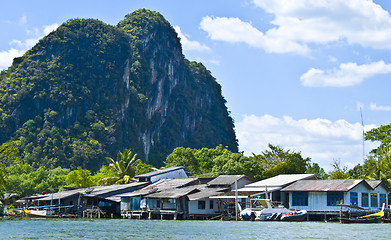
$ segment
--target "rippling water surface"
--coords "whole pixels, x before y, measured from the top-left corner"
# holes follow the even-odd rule
[[[112,219],[114,220],[100,219],[89,220],[81,219],[4,219],[0,221],[0,239],[213,239],[217,240],[226,239],[391,239],[391,224],[347,224],[316,222],[300,222],[296,223],[280,222],[271,222],[197,221],[150,220],[144,220]]]

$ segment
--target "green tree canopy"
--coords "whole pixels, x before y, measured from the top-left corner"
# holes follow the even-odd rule
[[[300,152],[293,152],[289,150],[286,150],[280,146],[276,145],[269,144],[270,150],[265,150],[262,154],[258,155],[254,155],[254,159],[255,158],[259,159],[265,170],[263,174],[263,178],[269,178],[281,174],[298,174],[306,172],[310,162],[311,158],[303,158]]]
[[[382,149],[387,148],[390,146],[391,142],[391,124],[387,125],[381,125],[380,127],[372,129],[364,134],[365,138],[365,140],[376,141],[380,142],[380,146],[376,149],[373,149],[372,151],[373,153],[377,153],[378,150]]]
[[[8,173],[7,182],[7,192],[17,193],[23,196],[41,193],[41,192],[45,191],[50,192],[58,192],[62,187],[66,185],[66,177],[70,170],[59,167],[54,169],[48,170],[42,167],[35,169],[30,165],[25,163],[19,163],[8,166],[6,169]]]
[[[75,170],[72,171],[67,175],[65,180],[67,185],[71,187],[90,187],[95,185],[92,178],[91,173],[90,171],[86,169],[81,169],[83,168],[79,167]]]
[[[20,141],[15,141],[11,142],[7,142],[0,145],[0,199],[2,199],[6,190],[7,185],[7,181],[8,175],[6,167],[18,161],[19,161],[19,150],[18,146],[20,145]]]
[[[383,180],[391,186],[391,124],[387,125],[383,125],[377,128],[375,128],[365,133],[365,139],[372,141],[379,141],[380,145],[378,148],[371,151],[372,155],[367,158],[364,163],[363,170],[364,168],[365,177],[368,179]]]
[[[239,153],[233,153],[220,145],[213,149],[204,148],[200,149],[183,148],[183,147],[176,148],[166,159],[166,167],[175,166],[184,166],[187,171],[192,175],[196,176],[209,174],[213,175],[230,174],[243,174],[255,179],[258,180],[284,173],[305,173],[311,158],[303,158],[300,153],[292,152],[288,150],[285,150],[281,147],[269,144],[270,149],[258,155],[254,155],[250,157],[245,156]]]

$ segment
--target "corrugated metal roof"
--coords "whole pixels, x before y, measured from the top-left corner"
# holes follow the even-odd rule
[[[116,195],[118,197],[127,197],[144,196],[158,191],[158,189],[156,188],[153,189],[143,190],[142,189],[132,192]]]
[[[83,194],[83,195],[87,194],[89,196],[99,196],[111,193],[120,190],[129,188],[140,187],[144,185],[147,185],[149,183],[141,182],[134,182],[132,183],[119,185],[101,186],[97,186],[86,188],[81,188],[50,194],[44,195],[40,195],[43,196],[38,199],[41,201],[48,201],[62,199],[70,197],[79,194]],[[28,197],[25,199],[33,199],[32,197],[28,198]]]
[[[198,179],[196,178],[177,178],[175,179],[162,179],[155,183],[149,185],[136,191],[129,193],[121,194],[118,196],[123,197],[144,196],[158,191],[162,191],[168,189],[174,189],[179,188],[196,183],[198,183]]]
[[[391,190],[382,180],[366,180],[366,183],[367,181],[369,185],[374,189],[381,185],[385,188],[383,189],[386,189],[387,192],[390,192]]]
[[[369,180],[367,181],[370,186],[374,189],[379,186],[382,182],[381,180]]]
[[[117,185],[103,186],[98,186],[89,188],[85,191],[93,190],[87,195],[92,196],[99,196],[111,193],[112,192],[118,191],[130,188],[129,189],[137,187],[139,187],[149,184],[145,182],[133,182],[133,183]]]
[[[286,192],[300,191],[305,192],[329,192],[333,191],[338,192],[345,192],[349,191],[358,185],[362,183],[368,188],[371,189],[371,187],[365,180],[355,179],[337,179],[333,180],[304,180],[298,181],[282,189],[281,191]]]
[[[81,189],[77,189],[60,192],[51,194],[52,193],[50,193],[39,199],[41,201],[48,201],[62,199],[67,198],[72,196],[77,195],[81,193],[84,193],[85,189],[86,188],[79,188]]]
[[[170,180],[163,183],[158,186],[159,190],[161,189],[172,188],[177,188],[186,186],[191,185],[198,185],[199,181],[198,178],[177,178],[173,179],[170,179]]]
[[[188,195],[189,194],[194,192],[199,191],[198,188],[200,186],[194,185],[196,186],[191,186],[187,187],[170,189],[165,189],[161,191],[147,195],[146,198],[169,198],[173,199]]]
[[[195,193],[188,195],[189,200],[191,201],[205,198],[209,198],[209,197],[221,194],[224,191],[230,190],[227,188],[203,188],[205,189],[201,189],[200,192]]]
[[[143,174],[135,176],[135,178],[141,178],[150,177],[162,174],[169,172],[174,171],[181,169],[185,169],[184,168],[183,166],[177,166],[175,167],[169,167],[164,169],[160,169],[155,171]]]
[[[250,178],[244,175],[221,175],[219,176],[207,183],[207,185],[211,186],[215,186],[230,185],[234,184],[236,180],[240,180],[242,178],[246,178],[250,179]]]
[[[253,183],[246,185],[245,187],[253,188],[254,187],[266,187],[264,186],[271,187],[283,187],[294,182],[301,180],[309,179],[316,180],[316,176],[313,174],[281,174],[270,178]]]

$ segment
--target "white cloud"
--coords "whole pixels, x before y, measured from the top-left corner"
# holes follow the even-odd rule
[[[312,68],[302,75],[300,79],[303,85],[309,87],[321,87],[325,86],[340,87],[344,87],[353,86],[361,83],[364,79],[372,77],[381,74],[387,74],[391,73],[391,64],[387,64],[383,61],[380,61],[367,64],[359,65],[355,63],[346,63],[340,64],[339,69],[324,70]]]
[[[31,48],[44,36],[45,36],[56,29],[57,29],[58,25],[59,24],[51,24],[53,25],[43,26],[41,31],[36,28],[32,31],[28,30],[27,33],[29,35],[34,35],[34,37],[30,38],[28,38],[22,41],[20,40],[12,40],[9,44],[13,47],[10,49],[5,51],[1,51],[0,54],[0,70],[7,68],[11,65],[14,58],[23,55],[27,50]],[[20,21],[21,22],[26,21],[26,17],[22,17]]]
[[[181,30],[179,26],[174,26],[174,28],[178,35],[180,39],[182,46],[183,50],[192,51],[210,51],[211,49],[207,46],[198,42],[199,41],[193,41],[189,40],[189,37],[181,32]]]
[[[55,24],[49,25],[44,26],[43,29],[44,27],[43,32],[44,36],[45,36],[52,32],[53,31],[55,31],[59,26],[56,22]]]
[[[254,4],[275,17],[271,22],[274,26],[263,33],[254,27],[249,22],[245,22],[237,18],[215,17],[203,17],[201,24],[201,29],[205,30],[211,39],[232,42],[239,42],[246,43],[252,46],[262,48],[269,52],[283,53],[292,52],[300,54],[308,54],[309,44],[326,44],[332,42],[344,41],[350,44],[357,44],[366,47],[371,47],[377,49],[391,49],[391,18],[389,13],[371,0],[297,0],[293,1],[281,0],[253,0]]]
[[[391,111],[391,106],[377,106],[376,104],[372,103],[371,103],[369,108],[371,109],[369,110],[376,111]]]
[[[243,120],[235,123],[237,137],[239,141],[240,150],[245,152],[246,156],[252,153],[259,154],[268,149],[268,144],[278,145],[296,152],[301,152],[303,157],[310,157],[312,161],[317,163],[328,171],[332,169],[331,165],[334,159],[340,159],[342,164],[354,165],[363,162],[362,155],[362,133],[363,129],[361,123],[350,123],[344,120],[332,121],[325,119],[304,119],[296,120],[290,117],[286,116],[279,118],[268,115],[260,116],[251,115],[245,116]],[[366,154],[378,144],[366,142]],[[376,125],[365,125],[365,131],[372,129]]]
[[[0,70],[8,67],[11,65],[14,58],[23,55],[23,54],[25,51],[20,51],[14,48],[12,48],[7,51],[1,51],[0,54]]]
[[[274,52],[278,53],[293,52],[303,54],[309,52],[307,47],[288,40],[283,38],[270,38],[266,36],[260,31],[254,27],[253,27],[251,23],[241,21],[239,18],[213,17],[208,16],[203,18],[200,24],[200,28],[207,32],[209,37],[213,40],[227,41],[233,43],[245,43],[253,47],[261,48],[268,52]]]

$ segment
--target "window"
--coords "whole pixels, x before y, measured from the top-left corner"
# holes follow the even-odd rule
[[[213,200],[210,200],[209,204],[209,208],[212,209],[214,208]]]
[[[344,198],[343,194],[345,193],[341,192],[327,192],[327,206],[337,206],[338,204],[342,204],[344,202]]]
[[[358,206],[358,193],[356,192],[351,192],[350,195],[350,205],[354,206]]]
[[[292,192],[292,206],[308,206],[308,192]]]
[[[362,193],[362,207],[367,207],[369,206],[369,202],[368,193]]]
[[[198,209],[205,209],[205,201],[203,200],[199,200],[198,203]]]
[[[386,203],[386,199],[387,201],[386,196],[386,194],[380,194],[380,207],[382,207],[384,202],[385,205]]]
[[[372,193],[370,194],[371,198],[371,207],[378,207],[378,194],[376,193]]]

